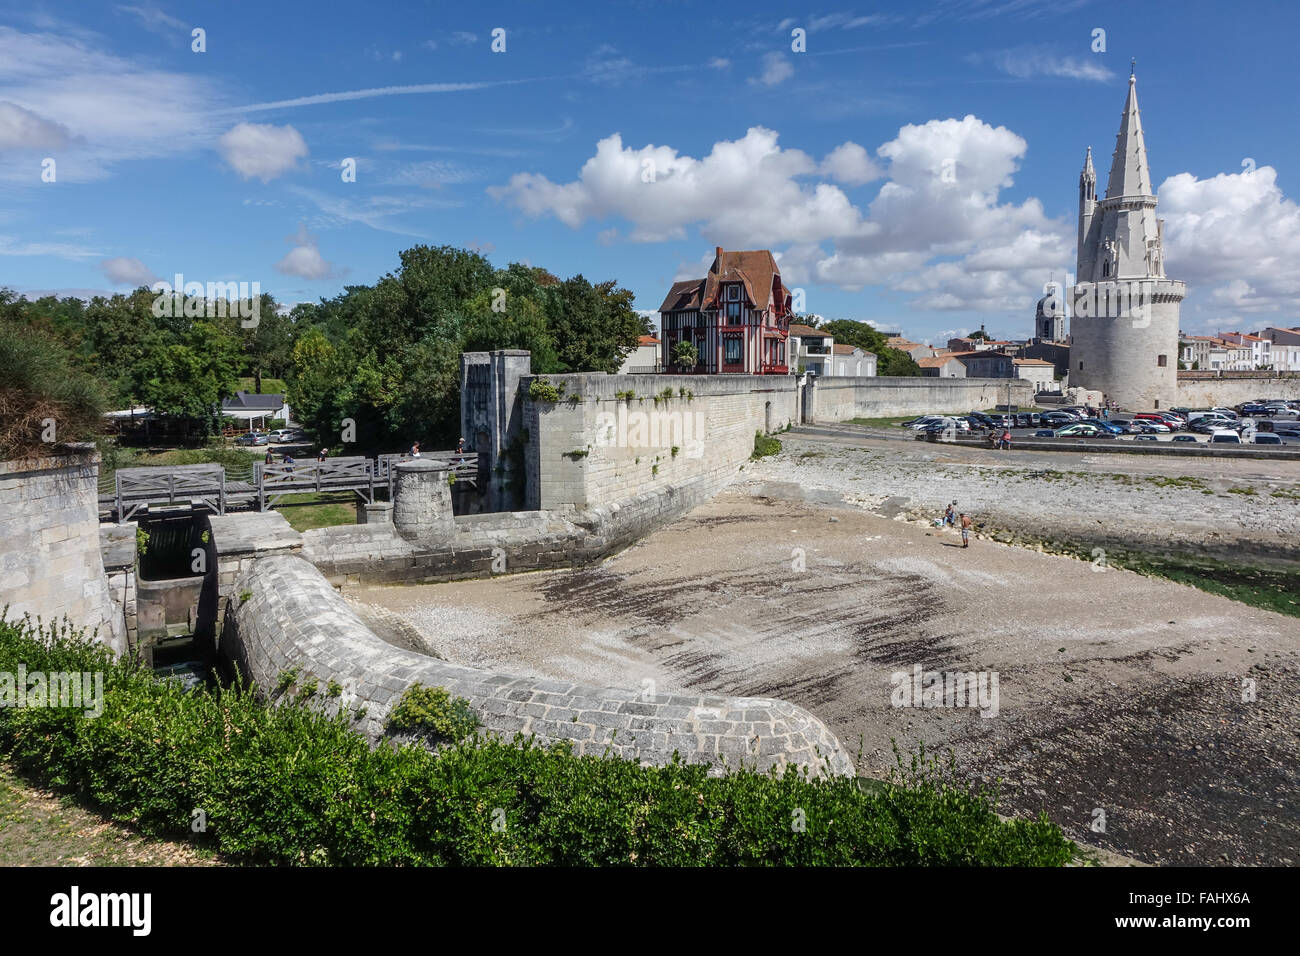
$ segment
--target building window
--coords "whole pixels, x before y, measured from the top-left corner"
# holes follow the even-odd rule
[[[734,324],[739,321],[741,313],[740,311],[741,307],[739,302],[728,302],[726,307],[727,309],[727,316],[729,320],[736,320],[729,324]]]
[[[738,301],[740,297],[740,287],[737,285],[732,285],[728,287],[728,295],[727,297],[729,301]]]
[[[1167,356],[1163,354],[1160,354],[1157,359],[1158,367],[1167,367]]]
[[[724,362],[727,364],[738,364],[741,362],[742,348],[742,341],[740,336],[736,335],[729,335],[724,340],[724,345],[725,353]]]
[[[1079,369],[1082,370],[1083,368],[1083,363],[1081,360],[1079,363]]]

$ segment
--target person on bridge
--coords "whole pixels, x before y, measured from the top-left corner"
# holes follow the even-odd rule
[[[456,449],[457,457],[456,462],[460,463],[464,461],[465,444],[465,440],[462,436],[458,441]]]
[[[273,463],[273,455],[272,451],[268,448],[265,458],[265,464],[269,465]]]
[[[420,457],[420,447],[418,441],[412,443],[409,453],[410,457]]]
[[[293,467],[295,462],[292,456],[287,452],[282,455],[283,462],[286,466],[289,473],[293,473]]]
[[[328,452],[326,448],[322,447],[319,451],[318,456],[318,462],[325,462],[328,456]]]

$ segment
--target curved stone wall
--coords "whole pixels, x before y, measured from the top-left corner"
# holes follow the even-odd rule
[[[517,732],[535,735],[540,743],[571,741],[576,754],[612,754],[654,765],[666,764],[675,750],[687,761],[711,763],[717,771],[743,763],[763,771],[792,764],[806,766],[812,774],[854,774],[852,759],[822,721],[801,708],[781,700],[697,695],[661,695],[645,699],[638,692],[492,673],[439,660],[391,646],[374,634],[311,562],[294,554],[257,558],[238,574],[223,630],[223,650],[260,689],[275,688],[281,673],[298,667],[301,680],[315,676],[325,706],[367,709],[357,728],[374,742],[383,737],[385,718],[409,685],[439,686],[468,699],[486,730],[510,738]],[[344,687],[336,703],[324,693],[330,679]]]

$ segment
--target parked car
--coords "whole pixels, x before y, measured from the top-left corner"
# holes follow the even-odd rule
[[[1098,437],[1107,434],[1095,425],[1082,422],[1066,426],[1056,431],[1056,437]]]
[[[1153,418],[1144,418],[1139,415],[1134,417],[1133,424],[1147,433],[1167,433],[1172,430],[1168,424],[1161,420]]]
[[[1157,441],[1158,439],[1156,435],[1152,434],[1144,434],[1135,436],[1135,441]]]
[[[268,433],[270,441],[278,443],[283,443],[300,441],[305,437],[300,429],[291,428],[275,429]]]
[[[1077,419],[1073,416],[1061,411],[1054,411],[1045,413],[1040,416],[1040,424],[1044,426],[1050,426],[1054,428],[1064,427],[1075,423]]]
[[[1276,433],[1256,433],[1253,437],[1253,443],[1259,445],[1263,444],[1272,445],[1279,445],[1283,444],[1281,439]]]
[[[1175,442],[1186,442],[1197,443],[1200,441],[1193,435],[1186,434],[1174,436],[1172,440]]]
[[[249,432],[240,436],[235,439],[235,445],[253,446],[268,445],[270,440],[267,434],[258,432]]]
[[[966,416],[973,426],[984,428],[995,427],[995,423],[991,417],[982,413],[976,412],[971,412]]]
[[[1235,420],[1235,419],[1239,417],[1237,412],[1233,409],[1224,407],[1214,407],[1211,411],[1216,412],[1224,416]]]
[[[903,424],[903,426],[914,430],[922,430],[934,424],[942,424],[945,420],[945,416],[931,415],[927,415]]]
[[[1227,429],[1218,429],[1213,432],[1210,437],[1210,443],[1221,444],[1241,444],[1241,437],[1234,431]]]
[[[1042,429],[1035,432],[1033,437],[1038,438],[1048,438],[1055,437],[1056,432],[1051,429]]]
[[[1289,438],[1300,438],[1300,429],[1294,428],[1280,428],[1275,430],[1274,434],[1280,437]]]

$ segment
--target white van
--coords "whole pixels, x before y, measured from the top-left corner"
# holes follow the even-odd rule
[[[1236,432],[1229,429],[1219,429],[1212,432],[1209,441],[1211,443],[1234,444],[1242,444],[1240,435]]]

